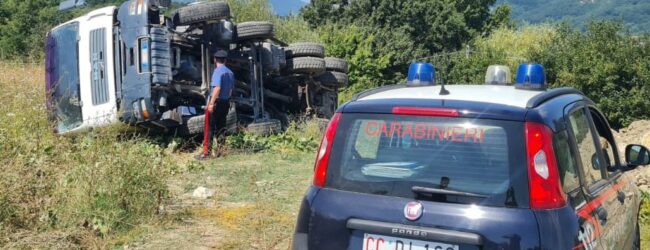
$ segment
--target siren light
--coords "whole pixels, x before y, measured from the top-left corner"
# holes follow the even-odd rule
[[[435,85],[435,67],[430,63],[416,62],[411,64],[409,68],[407,82],[407,86],[422,86]]]
[[[544,67],[540,64],[520,64],[517,73],[515,87],[519,89],[542,90],[546,89],[546,81]]]
[[[485,79],[485,84],[492,85],[506,85],[511,84],[511,75],[509,67],[504,65],[490,65],[487,70],[486,72]]]

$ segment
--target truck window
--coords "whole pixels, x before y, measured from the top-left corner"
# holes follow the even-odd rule
[[[79,22],[75,22],[66,24],[51,31],[47,39],[46,56],[47,67],[46,68],[46,76],[47,84],[46,89],[48,93],[49,115],[58,132],[65,132],[78,127],[83,123],[82,110],[82,104],[80,96],[79,64],[78,55],[78,40]]]

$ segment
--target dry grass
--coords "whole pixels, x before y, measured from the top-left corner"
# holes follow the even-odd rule
[[[81,135],[61,137],[53,134],[46,115],[43,66],[36,64],[22,64],[0,63],[0,148],[0,165],[4,167],[0,178],[0,246],[7,244],[19,248],[30,246],[37,241],[46,248],[60,246],[101,247],[108,237],[154,217],[161,202],[166,193],[166,178],[175,165],[165,150],[151,140],[132,133],[124,133],[121,126],[98,130]]]

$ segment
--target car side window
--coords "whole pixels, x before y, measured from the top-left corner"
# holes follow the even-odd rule
[[[568,193],[574,190],[580,186],[579,180],[579,176],[577,170],[576,163],[572,154],[569,142],[569,138],[566,129],[554,135],[553,141],[554,151],[555,151],[558,168],[562,186],[564,191]]]
[[[593,120],[596,130],[598,134],[602,153],[604,160],[605,165],[609,171],[615,171],[620,163],[620,159],[616,158],[620,155],[616,151],[614,139],[611,134],[611,130],[604,117],[592,108],[590,108],[591,116]]]
[[[574,140],[575,140],[577,149],[585,177],[586,184],[589,185],[603,179],[601,172],[601,165],[595,141],[594,133],[591,128],[588,117],[584,109],[579,109],[570,114],[569,119]]]

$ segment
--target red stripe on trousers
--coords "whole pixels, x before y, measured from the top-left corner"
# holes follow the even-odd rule
[[[208,157],[209,153],[208,143],[210,139],[208,134],[209,134],[208,130],[210,126],[210,118],[211,114],[210,112],[206,112],[205,117],[204,133],[203,150],[203,155]]]

